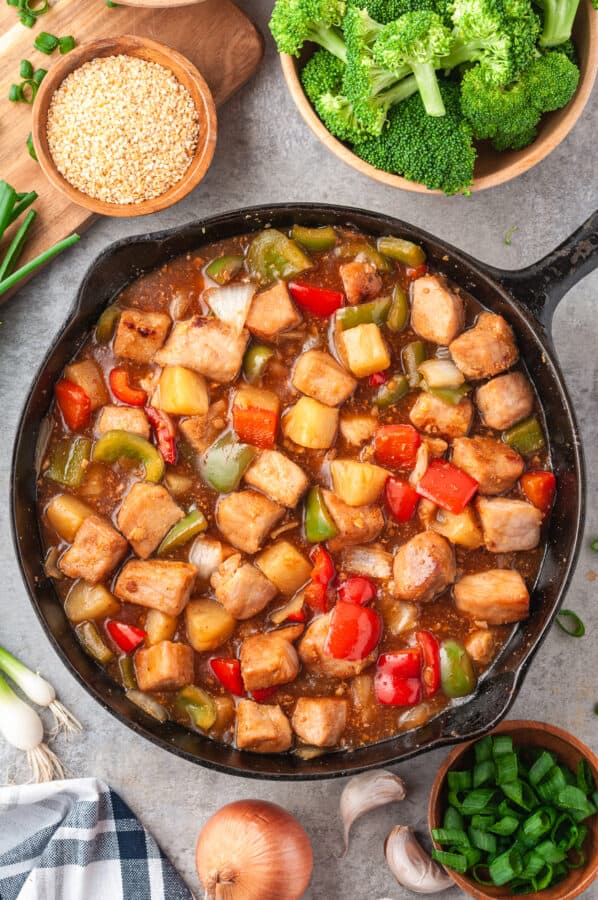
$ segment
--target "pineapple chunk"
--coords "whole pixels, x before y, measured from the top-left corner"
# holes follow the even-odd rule
[[[163,641],[170,641],[174,638],[178,625],[178,617],[166,614],[157,609],[149,609],[146,614],[144,626],[146,633],[146,644],[149,646],[157,644]]]
[[[162,370],[157,387],[153,395],[152,404],[167,413],[182,416],[205,415],[209,407],[209,394],[206,380],[202,375],[182,366],[167,366]]]
[[[204,652],[218,648],[230,638],[235,628],[236,622],[223,606],[215,600],[207,598],[190,600],[185,610],[185,619],[188,639],[192,647],[198,652]]]
[[[65,602],[65,612],[69,620],[73,623],[80,623],[87,620],[96,619],[117,615],[121,609],[120,604],[103,584],[90,584],[80,579],[71,588]]]
[[[250,408],[270,411],[278,414],[280,406],[280,402],[279,398],[274,392],[264,389],[244,385],[236,391],[234,398],[233,406],[239,409],[246,409]]]
[[[345,331],[339,331],[336,338],[340,355],[346,363],[353,374],[359,378],[384,370],[390,366],[391,360],[388,348],[379,327],[373,322],[356,326]]]
[[[388,471],[376,465],[350,460],[333,460],[330,464],[330,468],[334,493],[349,506],[357,507],[370,505],[376,502],[389,475]]]
[[[479,548],[484,542],[482,531],[476,519],[475,513],[471,507],[466,507],[461,513],[455,514],[443,509],[439,509],[435,517],[429,525],[432,530],[448,539],[452,543],[471,549]]]
[[[346,442],[354,446],[359,446],[369,440],[374,434],[378,425],[378,420],[376,416],[365,414],[346,414],[341,416],[340,421],[340,431],[342,436]]]
[[[338,422],[339,413],[337,408],[329,407],[311,398],[305,396],[300,398],[296,404],[290,408],[284,417],[282,425],[283,432],[290,440],[299,445],[311,449],[327,449],[331,447],[335,438]]]
[[[103,374],[95,361],[88,359],[73,364],[66,367],[64,375],[66,379],[74,383],[84,390],[91,402],[91,411],[95,410],[109,403],[110,399],[104,380]]]
[[[74,496],[69,494],[59,494],[50,501],[45,510],[48,521],[61,538],[68,542],[72,543],[78,530],[85,518],[94,514],[94,510],[85,503]]]
[[[292,595],[310,579],[313,566],[291,543],[285,540],[280,540],[269,546],[255,559],[255,563],[271,583],[275,585],[279,592],[286,595]]]

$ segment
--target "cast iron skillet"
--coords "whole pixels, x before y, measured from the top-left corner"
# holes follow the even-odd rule
[[[228,773],[248,777],[282,779],[312,779],[339,776],[389,764],[439,746],[476,737],[496,725],[505,716],[518,691],[531,660],[556,615],[573,570],[582,533],[584,505],[584,466],[577,425],[550,338],[551,319],[557,304],[570,287],[598,263],[598,212],[571,237],[537,264],[513,273],[487,267],[421,230],[390,217],[349,208],[309,204],[288,204],[230,212],[171,230],[117,241],[102,253],[88,270],[61,336],[49,352],[36,377],[20,421],[13,460],[12,481],[12,522],[17,553],[35,610],[53,646],[74,675],[93,696],[119,720],[159,746],[193,762]],[[531,617],[519,624],[474,696],[449,709],[420,728],[357,750],[333,753],[307,762],[291,755],[269,756],[237,751],[211,741],[176,724],[161,725],[142,713],[83,651],[67,621],[51,581],[44,575],[40,537],[36,521],[36,447],[44,441],[42,424],[51,401],[53,384],[64,366],[78,350],[101,311],[121,288],[143,271],[160,265],[170,258],[207,243],[268,226],[286,227],[293,223],[351,225],[371,235],[396,234],[421,242],[433,266],[444,272],[495,312],[503,314],[515,329],[520,351],[543,404],[553,463],[559,485],[546,552],[533,594]]]

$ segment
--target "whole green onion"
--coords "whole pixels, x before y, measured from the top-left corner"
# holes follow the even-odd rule
[[[80,240],[79,234],[74,234],[57,243],[52,247],[40,254],[0,282],[0,296],[7,292],[22,279],[29,275],[61,252]]]
[[[37,215],[35,210],[30,210],[24,220],[9,246],[5,255],[0,265],[0,282],[12,272],[22,251],[30,228]]]

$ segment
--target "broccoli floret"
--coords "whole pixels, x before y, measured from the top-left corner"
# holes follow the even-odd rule
[[[354,152],[363,159],[378,168],[399,174],[409,179],[425,185],[430,189],[439,189],[450,195],[460,192],[467,193],[473,182],[473,174],[476,152],[472,139],[471,128],[460,112],[459,86],[442,80],[440,88],[446,110],[445,117],[432,117],[427,115],[419,93],[391,108],[388,117],[388,125],[379,137],[357,142],[353,148]]]
[[[438,13],[442,17],[446,24],[450,26],[451,22],[450,14],[448,10],[449,0],[349,0],[350,4],[362,9],[366,9],[373,19],[382,24],[387,24],[398,18],[405,13],[423,10],[430,10]]]
[[[417,91],[417,84],[414,77],[408,77],[395,84],[392,88],[379,94],[370,100],[370,113],[363,119],[359,112],[345,95],[328,93],[323,95],[314,102],[315,109],[329,131],[339,139],[350,143],[359,142],[372,135],[372,124],[377,117],[379,126],[374,134],[380,134],[386,120],[388,111],[391,107],[407,98]]]
[[[324,94],[328,93],[335,94],[341,91],[344,68],[344,63],[327,50],[320,48],[311,57],[301,71],[301,82],[307,96],[313,104]]]
[[[320,45],[344,61],[346,57],[346,51],[340,28],[345,11],[345,0],[276,0],[269,25],[279,52],[299,56],[303,43],[310,41]]]
[[[578,66],[579,61],[577,51],[574,43],[572,39],[570,39],[554,48],[564,54],[574,65]]]
[[[534,0],[543,12],[543,25],[539,43],[541,47],[555,47],[566,42],[571,36],[574,21],[579,5],[579,0]]]
[[[440,64],[441,59],[449,53],[452,43],[452,34],[436,13],[429,11],[419,11],[405,14],[382,29],[374,45],[373,53],[375,61],[390,70],[402,74],[406,67],[413,72],[427,113],[431,116],[444,116],[445,109],[436,74],[436,69]]]

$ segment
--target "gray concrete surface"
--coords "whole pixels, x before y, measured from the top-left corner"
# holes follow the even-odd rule
[[[383,838],[394,823],[410,823],[423,829],[428,789],[444,750],[426,755],[397,768],[409,784],[411,803],[374,812],[355,827],[351,851],[343,862],[334,857],[339,844],[338,798],[343,785],[338,781],[291,785],[251,781],[218,775],[177,759],[138,738],[100,709],[68,674],[46,642],[33,613],[17,567],[10,538],[8,493],[10,457],[17,419],[38,363],[61,326],[83,272],[95,255],[114,239],[253,203],[276,201],[330,201],[383,211],[420,225],[487,262],[514,269],[540,258],[583,222],[598,204],[598,185],[595,172],[595,136],[598,131],[598,96],[595,91],[584,116],[567,140],[536,169],[500,188],[468,198],[445,199],[397,192],[366,180],[328,154],[302,122],[285,89],[273,47],[268,39],[266,58],[258,76],[221,110],[218,149],[208,176],[191,197],[169,211],[141,220],[104,220],[94,226],[73,252],[58,260],[0,310],[0,381],[2,444],[0,455],[0,639],[51,678],[63,699],[85,722],[85,735],[73,741],[59,740],[56,746],[74,776],[95,775],[114,785],[157,837],[193,890],[200,893],[192,856],[196,838],[207,817],[227,801],[250,797],[267,798],[283,804],[300,818],[313,840],[316,863],[308,900],[372,900],[410,896],[395,884],[383,858]],[[589,538],[598,535],[598,428],[596,398],[598,272],[578,285],[561,304],[554,323],[554,339],[579,416],[588,462],[588,515],[583,549],[566,604],[581,613],[588,627],[587,637],[576,642],[555,628],[537,656],[512,714],[557,723],[598,749],[598,718],[592,711],[598,696],[596,673],[598,557],[589,552]],[[272,0],[244,0],[246,10],[264,31]],[[5,776],[16,755],[0,742],[0,773]],[[517,224],[511,247],[504,244],[504,233]],[[449,900],[460,895],[456,889],[443,895]],[[598,886],[584,895],[598,899]],[[24,777],[18,766],[12,773]]]

